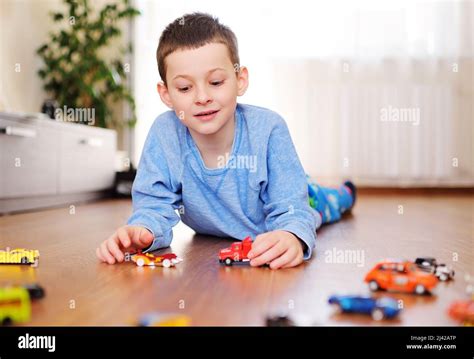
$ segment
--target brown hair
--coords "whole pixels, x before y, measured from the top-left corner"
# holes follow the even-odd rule
[[[234,33],[226,26],[219,23],[218,18],[215,18],[208,14],[196,12],[191,14],[187,14],[175,20],[167,26],[161,35],[156,54],[159,74],[165,85],[167,85],[166,80],[166,67],[165,60],[167,56],[175,51],[182,49],[196,49],[207,44],[216,42],[226,45],[232,63],[237,69],[240,64],[237,39]]]

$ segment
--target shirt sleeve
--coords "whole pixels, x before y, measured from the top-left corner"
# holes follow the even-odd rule
[[[270,134],[267,152],[267,181],[262,187],[262,198],[264,202],[265,222],[268,231],[281,230],[291,232],[306,244],[304,255],[305,260],[310,259],[316,240],[316,233],[317,213],[309,206],[308,190],[305,172],[299,160],[287,126],[283,119],[280,119]]]
[[[131,225],[143,226],[148,229],[154,236],[154,240],[151,246],[143,250],[145,252],[151,251],[170,246],[173,236],[172,229],[179,221],[179,217],[175,211],[181,202],[181,188],[176,184],[173,181],[167,159],[160,140],[160,136],[157,130],[157,126],[152,126],[144,146],[142,154],[137,171],[137,174],[132,187],[133,212],[126,224]]]

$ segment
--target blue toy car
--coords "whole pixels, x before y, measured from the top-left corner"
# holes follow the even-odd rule
[[[375,298],[368,296],[347,295],[345,296],[334,295],[329,297],[328,302],[331,304],[338,306],[341,312],[350,313],[355,313],[370,314],[374,320],[379,320],[393,318],[397,316],[401,310],[398,306],[397,301],[389,297]]]

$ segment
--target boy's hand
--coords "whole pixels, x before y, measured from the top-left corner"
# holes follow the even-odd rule
[[[116,262],[123,262],[125,258],[125,253],[129,253],[137,251],[139,249],[145,248],[151,245],[154,239],[152,233],[143,227],[137,226],[122,226],[112,235],[99,246],[96,250],[97,257],[103,262],[107,262],[109,264],[113,264]]]
[[[252,248],[248,254],[251,266],[260,266],[268,263],[271,269],[286,268],[297,266],[303,262],[303,248],[304,244],[293,234],[289,232],[280,230],[276,230],[258,235],[252,245]]]

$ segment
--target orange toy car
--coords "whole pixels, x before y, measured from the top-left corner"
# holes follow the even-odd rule
[[[416,265],[408,261],[394,261],[386,260],[379,263],[366,275],[365,280],[369,285],[369,287],[372,291],[381,290],[391,290],[405,292],[412,292],[418,294],[430,293],[439,281],[435,275],[425,272],[417,268]]]
[[[139,253],[133,255],[131,258],[139,267],[146,266],[160,266],[168,268],[182,261],[183,260],[175,255],[177,254],[172,253],[161,255],[155,255],[148,253],[137,252]]]
[[[448,314],[454,319],[461,322],[465,325],[474,325],[474,300],[460,300],[452,303],[448,310]]]

